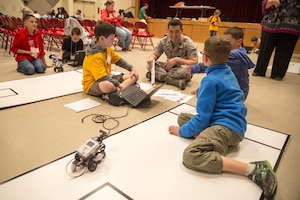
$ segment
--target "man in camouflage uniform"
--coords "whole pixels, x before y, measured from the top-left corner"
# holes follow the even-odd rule
[[[181,21],[178,19],[172,19],[168,24],[168,35],[159,41],[158,45],[155,47],[154,51],[150,56],[147,62],[147,67],[148,71],[146,76],[149,80],[151,76],[151,70],[153,62],[155,62],[155,76],[156,80],[164,82],[168,84],[176,86],[184,90],[187,82],[191,79],[191,75],[189,75],[183,65],[188,65],[197,64],[198,62],[197,48],[193,41],[188,37],[182,34],[183,30]],[[164,52],[167,57],[167,62],[160,62],[156,61]]]

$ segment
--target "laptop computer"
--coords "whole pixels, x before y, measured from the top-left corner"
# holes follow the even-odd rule
[[[120,97],[133,107],[136,107],[142,103],[150,99],[152,95],[158,91],[164,84],[158,84],[160,85],[155,85],[150,89],[146,91],[145,91],[134,85],[132,85],[118,92]]]
[[[69,66],[76,67],[82,66],[84,58],[85,58],[85,50],[80,50],[75,52],[75,57],[72,63],[68,64]]]

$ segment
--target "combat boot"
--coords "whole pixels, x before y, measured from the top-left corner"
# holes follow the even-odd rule
[[[168,77],[167,77],[165,81],[166,84],[173,85],[178,87],[183,90],[185,89],[186,85],[186,80],[184,79],[176,79]]]

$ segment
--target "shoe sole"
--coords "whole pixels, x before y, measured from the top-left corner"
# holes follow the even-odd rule
[[[276,177],[275,173],[272,168],[270,164],[266,159],[265,161],[264,161],[268,168],[270,172],[273,176],[274,178],[275,176],[275,182],[273,187],[272,194],[270,197],[264,197],[269,200],[273,199],[276,193],[277,189],[277,175]]]

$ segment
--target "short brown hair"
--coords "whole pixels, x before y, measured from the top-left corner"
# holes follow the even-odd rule
[[[71,31],[71,35],[81,35],[82,33],[82,32],[79,27],[74,27]]]
[[[27,21],[30,17],[32,17],[36,18],[34,15],[30,14],[26,14],[23,18],[23,22]]]
[[[218,36],[212,36],[205,41],[204,46],[204,54],[206,54],[210,59],[213,65],[214,64],[226,64],[231,50],[231,42],[226,39],[222,37]]]
[[[97,41],[98,41],[98,40],[100,36],[104,36],[106,38],[112,34],[115,34],[116,32],[116,27],[111,24],[107,22],[99,20],[96,25],[94,29],[94,34]]]
[[[108,6],[115,3],[113,0],[108,0],[103,4],[106,6]]]
[[[243,29],[239,27],[234,26],[236,27],[231,27],[225,30],[223,34],[228,35],[228,34],[232,36],[235,40],[243,39],[244,35]]]

